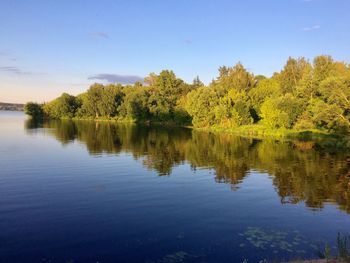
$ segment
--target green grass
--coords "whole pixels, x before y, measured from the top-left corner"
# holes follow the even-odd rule
[[[260,124],[254,124],[250,125],[245,125],[234,128],[224,128],[219,126],[215,126],[204,128],[195,128],[201,130],[205,130],[217,132],[227,132],[236,134],[249,136],[256,137],[299,137],[307,135],[312,135],[316,137],[329,137],[334,135],[321,130],[296,130],[283,128],[277,129],[272,129]]]
[[[278,129],[272,129],[260,124],[254,124],[250,125],[246,125],[233,128],[225,128],[217,126],[202,128],[194,128],[197,130],[202,130],[214,132],[226,132],[239,135],[248,137],[263,138],[268,137],[279,138],[302,139],[308,140],[315,139],[325,139],[350,138],[350,136],[345,136],[343,135],[330,133],[323,130],[314,129],[306,130],[298,130],[282,128]]]
[[[271,129],[264,126],[260,124],[253,124],[249,125],[242,126],[235,128],[210,127],[204,128],[194,128],[194,130],[205,131],[216,133],[227,133],[234,134],[239,136],[248,138],[265,139],[273,139],[281,141],[291,141],[308,142],[312,142],[313,146],[310,148],[316,148],[326,149],[330,151],[346,150],[346,151],[350,150],[350,134],[340,134],[330,133],[323,130],[312,129],[310,130],[277,129]]]

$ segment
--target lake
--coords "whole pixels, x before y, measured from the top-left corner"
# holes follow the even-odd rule
[[[155,262],[159,263],[178,262],[257,262],[264,259],[280,261],[301,258],[317,258],[317,252],[327,242],[334,246],[338,232],[346,234],[350,229],[350,156],[349,152],[325,148],[319,142],[301,141],[286,141],[249,139],[227,134],[216,134],[183,128],[167,128],[115,123],[82,121],[51,121],[39,123],[29,120],[20,112],[4,112],[0,116],[0,262]]]

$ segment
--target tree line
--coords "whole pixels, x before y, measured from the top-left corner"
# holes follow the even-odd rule
[[[105,85],[96,83],[90,86],[86,92],[75,96],[64,93],[59,97],[47,103],[39,104],[30,102],[26,104],[25,109],[26,113],[34,117],[58,119],[65,118],[92,119],[107,119],[121,121],[146,122],[169,122],[181,125],[192,125],[196,127],[211,127],[234,128],[245,125],[258,124],[270,129],[282,128],[300,130],[318,129],[336,133],[349,131],[350,125],[350,65],[344,62],[335,61],[331,56],[316,56],[312,62],[302,58],[289,58],[281,71],[275,73],[270,78],[260,75],[256,76],[250,72],[240,63],[232,67],[219,67],[219,76],[206,87],[197,76],[190,84],[177,77],[173,71],[164,70],[158,74],[151,73],[145,78],[144,83],[138,82],[132,85],[109,84]]]

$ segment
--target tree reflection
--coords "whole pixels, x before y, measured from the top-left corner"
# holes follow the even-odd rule
[[[117,154],[124,152],[131,153],[136,160],[140,160],[147,169],[155,170],[160,175],[170,175],[174,166],[187,162],[194,168],[209,168],[215,170],[215,182],[230,184],[234,190],[250,171],[255,170],[268,173],[272,178],[274,185],[282,203],[296,204],[303,201],[309,207],[320,210],[326,202],[338,203],[339,208],[350,213],[350,159],[347,151],[327,151],[318,142],[286,141],[248,139],[224,133],[218,134],[203,132],[182,128],[167,128],[155,126],[144,126],[129,124],[117,124],[109,122],[91,122],[87,121],[55,120],[40,122],[28,120],[25,125],[28,132],[41,131],[49,134],[64,144],[77,141],[85,145],[90,154],[94,155],[107,154]]]

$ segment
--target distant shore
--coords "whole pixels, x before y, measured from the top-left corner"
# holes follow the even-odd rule
[[[13,111],[24,111],[24,104],[10,103],[6,103],[0,102],[0,110]]]

